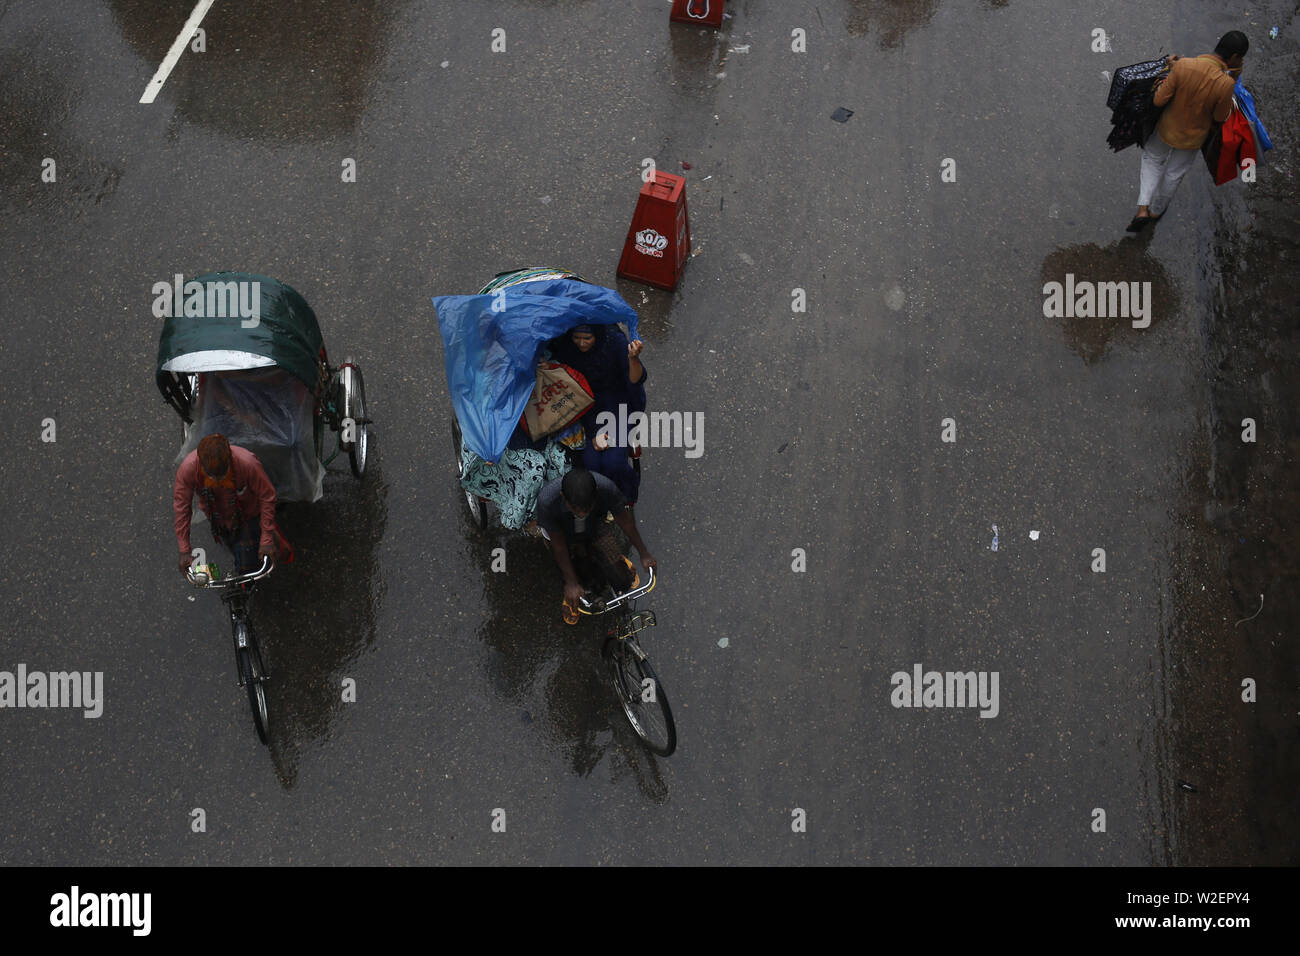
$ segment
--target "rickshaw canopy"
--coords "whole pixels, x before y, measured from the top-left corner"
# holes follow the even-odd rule
[[[433,297],[443,344],[449,390],[466,446],[489,462],[499,461],[534,389],[539,351],[544,343],[581,324],[626,324],[630,341],[637,338],[637,315],[615,290],[573,279],[550,279],[526,282],[486,294]]]
[[[208,273],[182,283],[178,276],[175,291],[160,295],[154,304],[156,312],[161,302],[165,319],[159,343],[156,371],[157,384],[165,396],[169,373],[209,372],[274,366],[283,367],[314,393],[318,383],[318,361],[323,339],[314,312],[303,297],[291,287],[268,276],[239,272]]]

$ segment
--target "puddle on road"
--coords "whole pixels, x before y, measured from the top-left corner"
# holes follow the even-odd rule
[[[0,176],[6,184],[2,209],[7,215],[50,214],[62,226],[104,206],[115,194],[123,172],[120,164],[108,162],[93,155],[89,146],[73,134],[74,124],[69,122],[82,91],[73,87],[39,46],[35,52],[15,53],[12,49],[0,55],[0,76],[21,76],[23,81],[4,83],[0,95],[0,114],[6,117],[4,142],[0,146]]]
[[[882,50],[893,50],[902,46],[908,34],[927,26],[940,7],[942,0],[846,0],[845,28],[850,36],[874,36]],[[980,0],[980,7],[996,11],[1007,6],[1011,0]]]
[[[1041,282],[1066,284],[1068,275],[1078,284],[1123,283],[1131,288],[1134,283],[1151,283],[1139,289],[1144,299],[1149,288],[1150,327],[1134,329],[1130,316],[1069,315],[1045,320],[1061,325],[1065,341],[1090,365],[1099,362],[1114,343],[1123,342],[1135,344],[1179,311],[1180,303],[1174,284],[1164,266],[1149,253],[1146,242],[1139,239],[1120,239],[1105,247],[1092,243],[1078,244],[1057,249],[1044,259],[1041,270]]]
[[[216,4],[204,19],[205,51],[186,50],[182,57],[203,58],[187,70],[177,70],[168,80],[160,100],[175,103],[176,115],[197,125],[248,140],[331,142],[356,133],[380,69],[387,60],[399,3],[286,4],[255,0],[236,4]],[[182,12],[160,17],[139,9],[140,5],[128,0],[110,0],[109,8],[126,44],[152,69],[159,63],[185,20]],[[183,95],[191,87],[195,95]]]

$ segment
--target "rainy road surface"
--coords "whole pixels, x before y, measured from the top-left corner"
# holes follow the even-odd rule
[[[733,0],[722,31],[668,26],[668,2],[216,2],[203,18],[205,52],[185,49],[151,105],[138,102],[190,13],[188,1],[14,2],[0,6],[4,295],[2,669],[103,672],[103,712],[0,708],[0,862],[8,864],[362,863],[1295,864],[1297,422],[1295,100],[1300,30],[1290,3],[1266,0],[1231,16],[1210,0],[1147,3],[920,0]],[[503,268],[559,264],[619,290],[640,313],[652,408],[704,414],[704,455],[649,450],[638,520],[662,568],[647,645],[677,711],[679,752],[657,760],[639,745],[601,682],[596,628],[561,624],[559,572],[535,540],[472,530],[452,471],[449,404],[431,295],[471,292]],[[334,360],[352,354],[364,369],[375,424],[370,471],[360,484],[336,463],[320,503],[288,507],[283,523],[299,559],[270,578],[254,610],[271,670],[272,746],[256,743],[218,600],[189,590],[176,574],[169,499],[180,426],[154,389],[153,283],[216,269],[253,270],[290,282],[314,306]],[[1129,239],[1139,155],[1106,150],[1108,70],[1165,52],[1201,53],[1232,27],[1251,37],[1245,75],[1279,148],[1254,183],[1215,187],[1195,168],[1154,235]],[[646,158],[686,178],[694,251],[676,292],[614,278]],[[1044,283],[1076,279],[1151,283],[1151,320],[1043,317]],[[998,674],[998,711],[892,706],[892,676],[914,669]],[[1106,30],[1110,52],[1092,51],[1094,28]]]

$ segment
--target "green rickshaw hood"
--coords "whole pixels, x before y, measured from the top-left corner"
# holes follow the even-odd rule
[[[263,275],[241,272],[214,272],[186,280],[177,275],[171,284],[159,282],[154,288],[154,314],[164,318],[156,366],[156,378],[161,391],[170,374],[189,356],[208,370],[276,365],[290,372],[314,393],[318,384],[318,361],[323,342],[316,316],[304,298],[287,284]]]

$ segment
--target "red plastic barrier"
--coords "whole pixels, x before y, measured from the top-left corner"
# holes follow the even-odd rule
[[[691,23],[699,25],[717,27],[722,25],[725,0],[674,0],[670,17],[670,21]]]
[[[642,186],[617,271],[619,276],[667,290],[675,289],[690,251],[690,234],[684,178],[656,170],[651,179]]]

